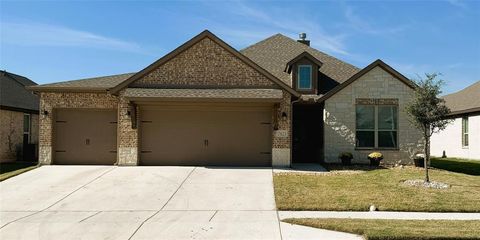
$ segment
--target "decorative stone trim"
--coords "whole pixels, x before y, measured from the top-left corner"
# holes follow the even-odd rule
[[[399,102],[397,98],[356,98],[356,104],[365,105],[398,105],[398,101]]]

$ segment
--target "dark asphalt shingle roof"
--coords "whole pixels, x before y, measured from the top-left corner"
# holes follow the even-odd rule
[[[127,88],[124,94],[126,97],[133,98],[161,98],[184,99],[202,98],[205,99],[250,99],[281,100],[283,96],[282,90],[276,89],[156,89],[134,88]]]
[[[285,67],[288,62],[303,52],[307,52],[324,64],[320,67],[320,73],[324,75],[327,80],[336,82],[334,85],[340,84],[348,79],[360,70],[356,67],[308,46],[280,34],[277,34],[250,46],[240,51],[244,55],[276,77],[291,86],[291,78],[289,74],[284,72]],[[84,79],[46,84],[37,86],[31,89],[36,90],[106,90],[114,87],[135,74],[133,72],[124,74]]]
[[[37,90],[48,89],[79,89],[77,90],[85,89],[106,90],[114,87],[120,83],[131,77],[135,73],[126,73],[122,74],[106,76],[74,80],[60,82],[48,84],[39,85],[31,89]]]
[[[324,53],[318,50],[296,41],[281,34],[277,34],[239,51],[245,55],[266,70],[278,78],[291,86],[291,79],[290,74],[284,72],[286,64],[291,60],[304,52],[307,52],[324,64],[320,68],[320,72],[339,83],[344,82],[356,73],[360,71],[360,69],[352,65]]]
[[[474,109],[478,109],[475,111],[478,111],[480,107],[480,81],[478,81],[464,89],[454,93],[446,95],[442,98],[446,101],[446,105],[451,109],[452,113]]]
[[[29,86],[33,86],[38,84],[23,76],[4,71],[0,71],[0,105],[6,107],[19,108],[29,110],[38,111],[39,107],[39,97],[31,92],[24,87]]]

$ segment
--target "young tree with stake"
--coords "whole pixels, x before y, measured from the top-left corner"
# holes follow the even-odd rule
[[[411,102],[406,107],[406,111],[409,116],[411,121],[418,129],[422,131],[424,143],[424,151],[425,155],[424,159],[425,175],[425,182],[429,182],[428,164],[430,160],[430,139],[433,134],[444,130],[451,121],[447,117],[451,110],[445,105],[445,101],[438,97],[442,92],[441,88],[443,84],[443,80],[436,80],[439,74],[434,73],[432,74],[425,74],[425,78],[420,78],[416,83],[418,84]]]

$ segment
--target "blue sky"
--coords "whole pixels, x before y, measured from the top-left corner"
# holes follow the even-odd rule
[[[0,68],[26,76],[39,83],[43,83],[138,71],[205,29],[208,29],[237,49],[240,49],[279,32],[296,40],[299,32],[306,32],[314,47],[331,55],[360,67],[364,67],[379,57],[408,77],[413,78],[424,73],[440,72],[446,82],[445,93],[457,91],[480,79],[480,1],[296,1],[292,3],[281,1],[86,1],[0,1]]]

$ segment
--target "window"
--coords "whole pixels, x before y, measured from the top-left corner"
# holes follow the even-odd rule
[[[31,118],[30,114],[24,114],[23,129],[23,143],[26,144],[30,143],[30,139],[31,123]]]
[[[310,65],[300,65],[298,66],[297,83],[297,88],[299,89],[303,89],[308,90],[312,88],[312,66]]]
[[[468,117],[463,117],[462,120],[462,145],[463,147],[467,147],[469,146],[468,129]]]
[[[397,142],[398,110],[398,106],[388,105],[356,105],[356,148],[398,148]]]

